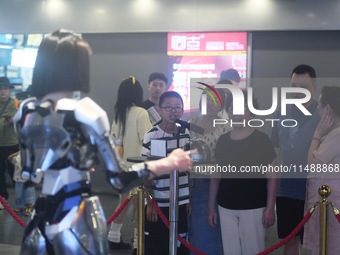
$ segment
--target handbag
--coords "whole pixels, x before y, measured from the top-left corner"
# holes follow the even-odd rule
[[[22,179],[21,175],[22,169],[21,160],[20,151],[18,151],[16,152],[11,154],[7,157],[10,162],[14,165],[14,169],[13,180],[16,182],[26,182],[26,180]]]
[[[121,134],[117,137],[115,135],[117,134],[113,134],[112,137],[113,142],[115,146],[115,148],[114,149],[117,155],[120,159],[123,157],[124,150],[123,145],[123,140],[122,131],[119,127],[119,132],[117,133]]]

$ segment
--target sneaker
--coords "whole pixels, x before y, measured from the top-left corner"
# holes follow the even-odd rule
[[[26,207],[24,211],[25,216],[30,216],[31,212],[31,207]]]
[[[5,209],[4,205],[0,202],[0,210],[1,210]],[[6,200],[5,201],[8,205],[8,201]]]
[[[109,242],[109,246],[111,250],[125,250],[132,249],[132,245],[128,243],[126,243],[121,240],[120,241],[119,243],[115,242],[107,241]]]

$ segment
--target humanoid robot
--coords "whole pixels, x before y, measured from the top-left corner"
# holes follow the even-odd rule
[[[88,97],[78,100],[72,99],[73,91],[89,92],[88,66],[90,50],[87,42],[70,32],[59,30],[44,39],[40,46],[34,70],[31,91],[34,98],[29,98],[22,102],[19,109],[14,118],[15,125],[19,140],[22,164],[22,177],[33,183],[38,183],[42,181],[42,196],[36,201],[31,220],[25,230],[21,250],[21,255],[36,254],[58,254],[62,255],[73,254],[109,254],[107,239],[107,231],[105,219],[98,197],[91,195],[90,184],[90,169],[100,164],[101,168],[105,169],[108,182],[115,190],[122,192],[140,184],[153,174],[178,167],[183,169],[189,166],[188,160],[181,153],[171,160],[166,160],[157,165],[157,161],[137,164],[126,171],[122,170],[109,138],[109,123],[106,113],[93,101]]]
[[[93,101],[89,97],[78,101],[73,99],[60,99],[55,107],[51,102],[40,103],[35,99],[29,99],[23,102],[15,118],[16,126],[20,141],[23,171],[22,176],[31,182],[38,183],[43,179],[42,188],[43,197],[39,198],[36,203],[34,217],[25,231],[21,254],[108,254],[106,225],[98,197],[91,196],[89,169],[95,166],[100,161],[107,173],[107,179],[114,189],[120,191],[127,190],[139,184],[148,177],[149,173],[144,164],[133,165],[133,171],[122,171],[109,139],[109,123],[105,112]]]

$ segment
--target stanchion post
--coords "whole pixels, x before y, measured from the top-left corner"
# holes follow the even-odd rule
[[[330,195],[331,191],[330,187],[326,185],[322,185],[321,187],[320,185],[318,192],[322,199],[320,203],[320,243],[319,254],[322,255],[328,255],[328,207],[329,203],[327,199]]]
[[[144,191],[142,187],[139,187],[137,190],[137,222],[138,220],[137,227],[137,255],[144,255],[144,221],[145,217],[144,212]]]
[[[169,220],[170,224],[169,237],[169,255],[177,255],[177,244],[178,224],[178,199],[179,201],[178,195],[179,191],[178,190],[179,175],[177,171],[173,170],[170,174],[170,199]]]

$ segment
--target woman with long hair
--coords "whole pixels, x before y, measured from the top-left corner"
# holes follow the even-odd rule
[[[111,133],[115,138],[117,147],[122,147],[119,153],[125,164],[130,165],[130,163],[126,162],[127,158],[141,156],[142,146],[142,142],[145,134],[152,128],[147,111],[140,107],[143,97],[143,91],[139,81],[133,76],[123,80],[120,85],[118,90],[117,101],[114,108],[115,117],[112,126]],[[131,245],[122,241],[121,236],[121,229],[123,221],[128,210],[126,210],[111,224],[108,238],[111,249],[130,249]],[[120,202],[125,200],[128,194],[125,193],[120,196]],[[137,230],[135,227],[134,234],[134,246],[136,246],[136,240]]]
[[[123,80],[120,85],[118,91],[117,100],[114,109],[115,117],[112,125],[111,134],[118,140],[119,140],[124,149],[122,154],[122,158],[125,162],[128,157],[141,156],[142,142],[145,133],[150,130],[152,126],[149,119],[147,111],[140,107],[143,99],[143,90],[139,81],[134,77],[132,76]]]

